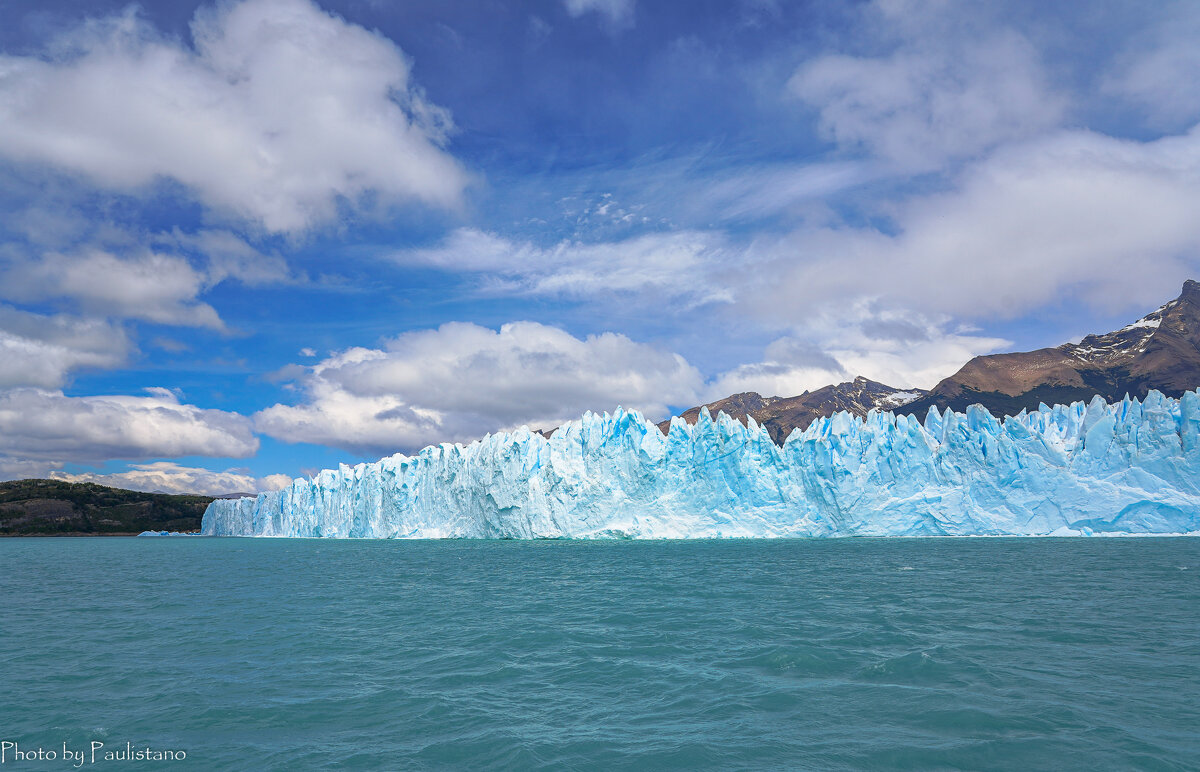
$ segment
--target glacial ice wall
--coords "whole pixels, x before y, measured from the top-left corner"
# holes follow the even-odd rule
[[[660,538],[1095,534],[1200,532],[1200,390],[1173,399],[1152,391],[1145,399],[1061,405],[999,420],[977,405],[961,414],[932,408],[924,419],[873,412],[862,420],[844,412],[818,420],[777,447],[752,418],[746,426],[722,413],[716,420],[704,410],[694,427],[674,418],[667,436],[636,412],[590,413],[559,428],[549,440],[527,430],[491,435],[467,446],[444,444],[366,464],[330,470],[254,498],[213,501],[204,515],[202,531],[210,535],[397,538]]]

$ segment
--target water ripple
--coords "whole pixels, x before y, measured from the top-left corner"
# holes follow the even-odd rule
[[[32,539],[0,541],[0,602],[6,610],[0,634],[0,728],[23,746],[127,742],[185,749],[198,769],[326,769],[1189,769],[1199,757],[1200,578],[1181,568],[1200,564],[1200,540],[870,540],[766,542],[435,542],[413,543],[210,540]]]

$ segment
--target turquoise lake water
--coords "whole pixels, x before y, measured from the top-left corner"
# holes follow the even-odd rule
[[[6,762],[2,769],[71,769],[60,753],[103,741],[105,750],[183,751],[185,761],[88,762],[83,769],[820,769],[1200,769],[1200,539],[982,539],[677,542],[407,542],[211,539],[0,539],[0,740],[60,754],[53,762]]]

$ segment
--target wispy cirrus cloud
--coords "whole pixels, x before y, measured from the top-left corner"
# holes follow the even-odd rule
[[[1035,46],[1017,30],[982,22],[979,11],[947,3],[921,3],[904,0],[879,0],[862,7],[863,23],[856,31],[857,40],[843,42],[844,47],[862,46],[864,40],[879,50],[857,55],[840,51],[820,55],[803,63],[788,82],[788,92],[817,110],[819,127],[827,137],[846,149],[863,149],[906,170],[920,171],[937,167],[948,160],[973,156],[1003,143],[1032,136],[1058,124],[1064,116],[1067,100],[1049,83]]]
[[[634,25],[635,0],[563,0],[563,4],[569,15],[573,17],[579,17],[589,13],[594,13],[599,15],[615,28],[620,28]]]
[[[721,284],[709,280],[711,273],[725,263],[731,254],[723,237],[716,232],[684,231],[645,234],[616,241],[583,242],[567,240],[545,247],[474,228],[459,228],[436,246],[393,253],[391,259],[401,264],[430,266],[475,275],[485,293],[541,295],[571,297],[650,293],[660,297],[666,296],[689,305],[732,300]]]
[[[1102,94],[1125,98],[1139,107],[1139,112],[1151,125],[1176,129],[1194,124],[1200,117],[1200,47],[1195,44],[1200,35],[1200,7],[1191,2],[1170,2],[1159,5],[1152,25],[1133,37],[1110,65],[1100,80]]]

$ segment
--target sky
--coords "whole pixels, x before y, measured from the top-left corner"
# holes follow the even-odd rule
[[[53,477],[148,490],[218,494],[273,489],[321,469],[522,427],[551,428],[588,410],[636,409],[653,419],[743,390],[786,397],[862,375],[894,386],[930,388],[975,355],[1052,346],[1122,326],[1178,295],[1183,281],[1200,273],[1200,3],[828,2],[613,0],[253,0],[221,1],[0,0],[0,478]]]

